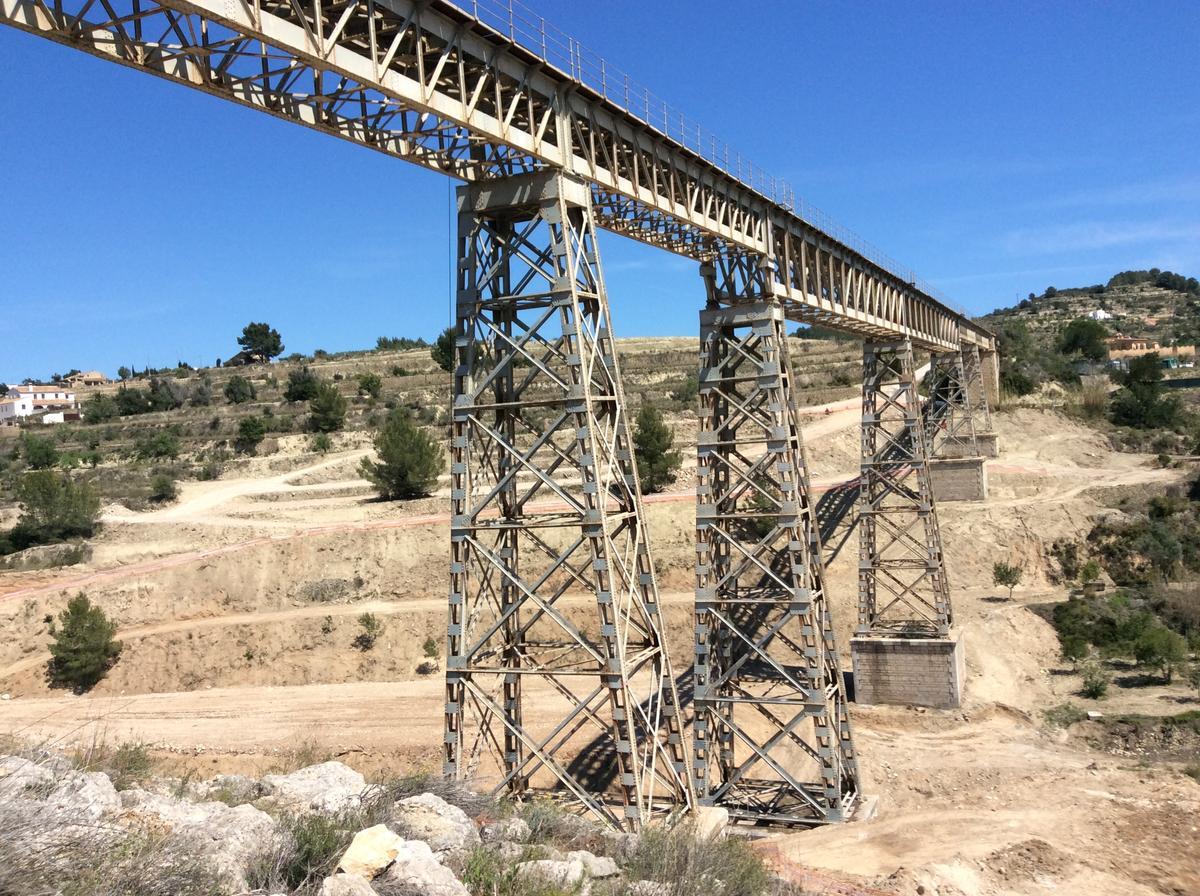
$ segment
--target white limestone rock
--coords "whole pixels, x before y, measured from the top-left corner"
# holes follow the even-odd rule
[[[358,808],[367,789],[365,778],[359,773],[340,762],[331,761],[301,769],[286,775],[267,775],[260,780],[270,802],[279,808],[298,813],[317,812],[327,814],[334,814]]]
[[[464,811],[430,792],[399,800],[392,809],[391,818],[398,831],[406,838],[424,841],[436,852],[442,854],[474,847],[480,844],[480,836],[474,824]]]

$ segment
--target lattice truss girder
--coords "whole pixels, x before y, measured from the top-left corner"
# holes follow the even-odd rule
[[[460,188],[455,392],[452,439],[452,550],[447,689],[445,773],[456,778],[477,775],[514,794],[555,789],[613,826],[634,830],[654,814],[691,806],[676,687],[666,649],[619,374],[586,185],[553,173]]]
[[[958,446],[960,454],[978,455],[974,409],[968,397],[968,381],[964,362],[963,350],[932,353],[927,381],[929,394],[921,409],[929,456],[940,457],[946,453],[947,446],[953,444]]]
[[[926,349],[957,347],[960,335],[991,348],[995,339],[940,302],[767,198],[631,114],[599,96],[446,0],[0,0],[0,22],[465,180],[506,177],[547,167],[570,170],[589,181],[600,226],[693,258],[703,258],[713,241],[727,249],[765,254],[772,259],[772,289],[793,319],[810,318],[872,338],[907,336]]]
[[[970,406],[975,428],[977,433],[993,433],[992,418],[982,371],[983,367],[981,353],[978,345],[964,343],[961,348],[968,404]]]
[[[824,583],[820,546],[802,442],[790,390],[790,367],[784,313],[755,288],[769,273],[758,258],[739,256],[704,266],[711,306],[701,316],[700,424],[697,481],[697,567],[694,756],[696,787],[701,803],[726,807],[733,817],[754,822],[810,824],[846,819],[858,796],[858,771]],[[758,300],[723,308],[716,304],[727,299]]]
[[[863,360],[863,408],[859,519],[860,534],[858,634],[918,637],[947,635],[952,624],[950,599],[935,504],[930,481],[927,447],[914,375],[912,347],[908,341],[892,343],[865,342]]]

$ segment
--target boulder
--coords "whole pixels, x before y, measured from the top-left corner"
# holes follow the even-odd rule
[[[480,837],[473,822],[462,810],[430,792],[399,800],[392,809],[391,820],[404,838],[424,841],[436,852],[443,854],[458,850],[467,849],[480,844]]]
[[[723,838],[729,822],[729,813],[726,808],[714,806],[697,806],[694,811],[694,825],[695,835],[698,840],[709,840]]]
[[[187,848],[207,858],[212,869],[236,887],[244,886],[247,867],[259,855],[279,845],[284,837],[275,821],[264,812],[248,804],[233,807],[217,802],[193,802],[171,798],[139,789],[133,789],[121,792],[120,803],[127,813],[142,819],[153,819],[170,829],[171,833]]]
[[[0,800],[23,795],[30,791],[45,793],[52,789],[55,779],[54,773],[46,766],[18,756],[2,756],[0,760]]]
[[[485,825],[480,829],[480,838],[483,843],[496,843],[500,842],[519,843],[527,842],[531,834],[530,826],[522,819],[518,817],[511,817],[492,822]]]
[[[341,871],[370,879],[389,866],[396,858],[399,853],[400,847],[405,841],[381,823],[357,833],[339,861],[338,867]]]
[[[669,884],[647,880],[642,880],[630,883],[627,889],[628,896],[670,896],[672,888]]]
[[[600,879],[618,876],[621,872],[616,862],[611,857],[599,857],[587,851],[580,850],[578,851],[571,851],[566,854],[567,861],[579,861],[583,866],[586,874],[589,878]]]
[[[582,862],[577,859],[569,859],[564,861],[546,860],[538,860],[523,862],[516,866],[516,880],[534,884],[548,885],[565,889],[571,889],[585,882],[587,878],[586,870]]]
[[[600,835],[606,847],[606,852],[620,859],[628,859],[634,855],[640,842],[637,834],[605,830]]]
[[[331,761],[301,769],[286,775],[268,775],[262,778],[261,783],[272,804],[282,809],[298,813],[315,812],[333,814],[361,807],[363,795],[367,788],[365,778],[359,773],[340,762]]]
[[[61,814],[64,819],[77,822],[97,821],[106,814],[118,811],[121,805],[119,796],[107,775],[97,772],[70,772],[58,780],[46,799],[46,804],[49,809]]]
[[[394,861],[378,879],[382,883],[412,896],[469,896],[468,890],[455,876],[451,870],[443,865],[428,844],[418,840],[402,840]]]
[[[512,864],[525,857],[528,851],[528,847],[522,844],[504,841],[491,844],[490,847],[501,860],[507,864]]]
[[[358,875],[341,873],[325,878],[318,892],[318,896],[377,896],[369,881]]]

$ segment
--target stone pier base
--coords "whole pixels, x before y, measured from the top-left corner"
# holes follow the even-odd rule
[[[963,501],[981,501],[987,499],[987,477],[985,463],[983,457],[966,457],[962,458],[938,458],[929,460],[931,484],[935,500],[940,502]]]
[[[938,708],[954,708],[960,706],[965,680],[965,656],[961,637],[955,632],[946,638],[910,639],[903,638],[861,637],[852,638],[850,642],[854,680],[855,703],[862,704],[917,705]]]

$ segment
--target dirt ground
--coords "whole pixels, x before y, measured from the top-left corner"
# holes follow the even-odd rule
[[[261,771],[300,743],[377,773],[438,767],[444,691],[439,674],[418,675],[424,639],[444,637],[448,492],[407,504],[376,503],[356,471],[366,445],[348,438],[327,459],[307,455],[301,437],[284,437],[281,454],[255,463],[243,478],[186,484],[176,505],[143,514],[109,507],[90,563],[62,570],[0,574],[0,692],[0,733],[61,743],[75,739],[141,740],[181,765],[206,772]],[[1054,632],[1030,607],[1066,598],[1048,577],[1046,549],[1055,538],[1080,538],[1102,513],[1105,488],[1165,484],[1185,474],[1153,467],[1148,457],[1113,453],[1101,436],[1053,412],[1025,409],[996,415],[1003,456],[989,463],[990,500],[938,506],[956,612],[968,655],[967,699],[958,712],[856,706],[853,715],[866,793],[879,798],[877,814],[869,821],[780,836],[760,845],[792,874],[816,869],[818,881],[844,880],[855,889],[933,896],[1200,894],[1200,785],[1179,773],[1177,763],[1091,750],[1080,733],[1049,728],[1041,710],[1077,697],[1079,682],[1060,661]],[[104,683],[86,698],[49,691],[42,678],[48,635],[45,619],[82,589],[117,621],[127,651]],[[677,489],[646,501],[677,672],[690,661],[694,497],[686,471]],[[825,488],[856,474],[858,403],[850,400],[810,411],[805,432],[817,485]],[[845,643],[854,614],[857,543],[851,537],[830,565],[828,589],[841,643]],[[1175,712],[1188,708],[1185,688],[1120,689],[1099,709]],[[988,584],[996,560],[1017,561],[1026,578],[1010,602]],[[383,618],[386,633],[370,653],[351,649],[359,613]],[[694,425],[679,420],[679,442],[691,443]]]

